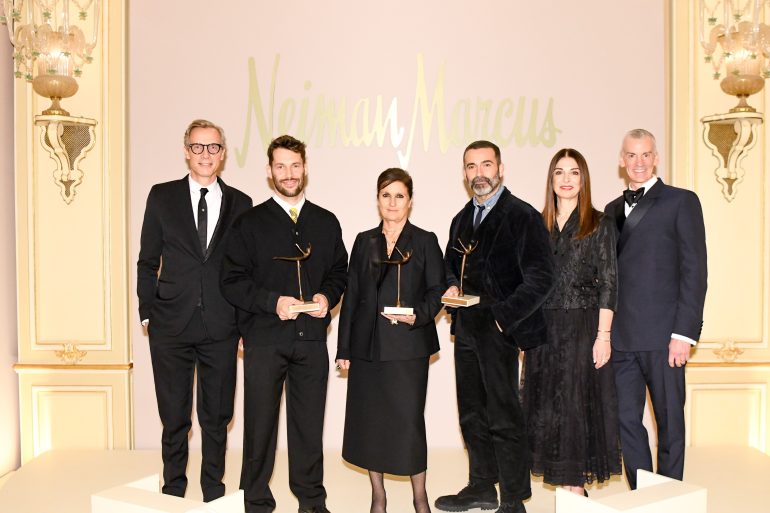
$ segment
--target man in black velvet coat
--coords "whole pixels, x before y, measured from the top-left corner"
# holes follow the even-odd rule
[[[657,473],[680,480],[683,476],[685,436],[684,408],[685,398],[685,365],[692,349],[700,335],[707,284],[705,229],[700,201],[693,192],[666,185],[654,174],[658,159],[654,136],[646,130],[635,129],[624,136],[619,165],[625,167],[631,187],[605,207],[605,214],[614,218],[620,231],[618,242],[618,302],[612,328],[612,362],[617,390],[622,453],[627,477],[632,489],[636,488],[637,469],[653,470],[647,432],[642,422],[646,396],[649,392],[656,420],[658,438]]]
[[[184,138],[184,149],[190,172],[185,178],[153,186],[149,194],[142,227],[140,252],[137,267],[137,286],[140,320],[148,329],[153,372],[159,413],[162,424],[163,493],[183,497],[187,486],[188,436],[191,426],[193,374],[197,371],[197,412],[202,434],[201,484],[204,501],[220,498],[226,490],[222,480],[224,474],[227,427],[233,415],[238,337],[234,308],[223,298],[219,286],[219,276],[227,234],[234,219],[252,206],[251,198],[226,184],[217,175],[225,154],[223,130],[205,119],[190,123]]]
[[[275,196],[246,212],[234,223],[224,259],[221,285],[224,296],[238,309],[238,322],[244,341],[244,437],[243,462],[240,487],[244,490],[246,513],[270,513],[277,506],[269,487],[274,464],[280,403],[283,388],[286,383],[287,430],[290,488],[299,500],[300,513],[328,513],[325,505],[326,493],[323,484],[323,456],[322,437],[329,365],[326,339],[331,310],[340,300],[346,284],[347,257],[338,220],[332,213],[306,200],[303,191],[306,178],[305,144],[289,136],[280,136],[268,148],[267,174],[275,189]],[[320,310],[299,314],[290,312],[289,307],[301,303],[296,263],[273,258],[300,256],[300,249],[304,251],[310,250],[309,258],[301,262],[301,291],[304,298],[320,304]]]
[[[542,306],[553,284],[553,262],[548,234],[540,214],[533,207],[512,195],[502,184],[504,170],[498,146],[488,141],[477,141],[467,146],[463,159],[465,179],[475,196],[452,221],[445,259],[448,287],[445,295],[458,296],[462,256],[455,248],[476,243],[476,249],[467,257],[463,285],[463,293],[480,296],[480,303],[471,307],[451,309],[455,348],[456,389],[460,424],[469,459],[469,484],[457,494],[439,497],[434,505],[444,511],[464,511],[475,508],[492,509],[498,506],[496,483],[500,484],[500,506],[497,513],[520,513],[525,511],[523,500],[531,496],[529,454],[524,419],[518,396],[518,352],[545,343],[546,332]]]

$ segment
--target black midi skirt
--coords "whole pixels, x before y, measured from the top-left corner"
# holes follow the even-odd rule
[[[398,475],[415,475],[427,469],[427,448],[424,415],[428,375],[429,359],[425,357],[412,360],[376,362],[352,359],[349,370],[342,458],[350,463],[368,470]]]

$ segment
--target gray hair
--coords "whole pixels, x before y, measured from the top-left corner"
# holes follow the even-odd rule
[[[640,139],[649,138],[652,143],[652,148],[654,153],[657,154],[656,140],[653,134],[647,130],[641,128],[637,128],[628,131],[624,136],[620,151],[620,157],[623,158],[623,149],[626,139]]]

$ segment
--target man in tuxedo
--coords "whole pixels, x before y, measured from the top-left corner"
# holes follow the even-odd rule
[[[466,148],[463,159],[464,176],[474,196],[452,220],[445,259],[448,288],[444,295],[458,296],[462,261],[461,247],[476,247],[466,258],[463,286],[463,293],[480,296],[480,303],[471,307],[451,309],[455,349],[456,390],[460,425],[469,460],[469,483],[458,494],[438,497],[434,505],[441,511],[464,511],[475,508],[491,509],[499,507],[495,483],[500,485],[499,513],[524,513],[523,501],[531,496],[529,456],[525,422],[518,394],[518,349],[527,350],[545,342],[546,330],[542,307],[552,287],[554,270],[549,238],[540,213],[528,204],[512,195],[502,184],[504,169],[499,148],[489,141],[476,141]]]
[[[197,412],[202,434],[201,486],[204,500],[209,501],[223,496],[227,427],[232,417],[235,388],[238,338],[234,309],[223,297],[219,288],[219,275],[226,237],[233,220],[252,205],[251,198],[236,189],[228,186],[217,176],[226,152],[223,130],[207,120],[194,120],[184,134],[184,151],[190,173],[182,179],[155,185],[149,193],[142,227],[140,252],[137,264],[137,287],[140,319],[148,332],[158,408],[162,425],[163,493],[183,497],[187,488],[188,434],[191,428],[193,378],[197,370]]]
[[[683,476],[685,436],[684,408],[685,398],[685,366],[700,335],[707,282],[705,231],[700,201],[693,192],[666,185],[655,174],[658,158],[654,136],[646,130],[636,129],[625,134],[620,155],[620,166],[626,168],[630,188],[606,206],[605,213],[615,219],[620,233],[618,240],[618,303],[612,328],[612,362],[617,390],[622,454],[630,487],[635,490],[637,469],[653,470],[647,431],[641,422],[648,390],[657,425],[657,473],[680,480]]]
[[[347,257],[339,223],[332,213],[305,199],[304,190],[307,174],[305,144],[285,134],[273,140],[268,148],[267,176],[272,183],[275,193],[270,199],[246,212],[234,222],[223,265],[221,284],[224,295],[238,310],[238,323],[244,339],[244,436],[243,461],[240,487],[244,490],[246,513],[269,513],[277,507],[269,486],[274,464],[279,409],[284,382],[286,386],[287,430],[290,488],[298,499],[300,513],[328,513],[325,504],[326,492],[323,485],[323,456],[322,437],[329,366],[326,338],[332,309],[339,301],[346,285]],[[317,309],[298,314],[289,307],[303,305],[303,299],[318,303]],[[300,257],[307,254],[298,271],[296,262],[275,257]]]

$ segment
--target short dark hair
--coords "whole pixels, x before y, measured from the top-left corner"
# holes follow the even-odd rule
[[[272,140],[267,150],[268,161],[270,166],[273,161],[273,154],[275,149],[282,148],[300,154],[303,165],[306,161],[306,144],[289,135],[282,135]]]
[[[388,168],[380,174],[377,180],[377,191],[378,193],[384,188],[395,182],[402,182],[407,189],[409,198],[412,198],[413,192],[413,182],[409,173],[402,169],[398,168]]]
[[[468,145],[465,150],[463,154],[463,159],[469,150],[488,148],[493,149],[498,165],[501,163],[501,152],[499,147],[495,144],[489,141],[485,140],[477,140]]]

